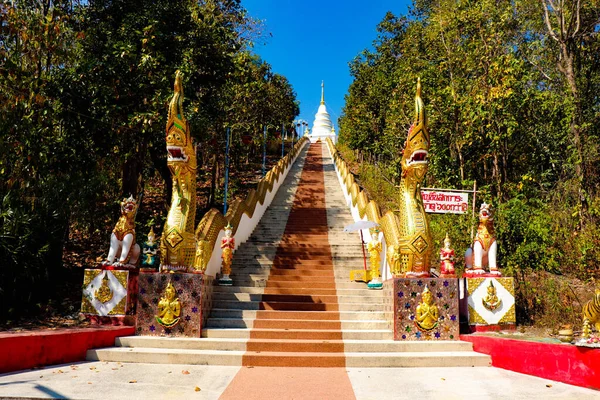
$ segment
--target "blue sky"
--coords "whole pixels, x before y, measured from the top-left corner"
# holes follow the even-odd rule
[[[287,77],[297,93],[301,110],[300,117],[312,125],[320,100],[321,81],[325,80],[325,102],[337,131],[338,127],[337,122],[344,104],[344,97],[352,80],[349,73],[348,63],[364,49],[370,47],[377,35],[376,27],[388,10],[397,15],[406,13],[411,0],[320,0],[242,0],[243,5],[252,17],[263,21],[263,38],[253,50],[272,66],[273,71]]]

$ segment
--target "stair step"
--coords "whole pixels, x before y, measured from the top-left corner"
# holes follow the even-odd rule
[[[353,330],[358,329],[373,330],[371,329],[381,330],[390,329],[391,322],[380,320],[341,320],[336,321],[320,320],[297,320],[275,319],[256,319],[222,318],[213,318],[209,317],[207,321],[206,328],[252,328],[275,329],[322,329],[326,330],[345,329]]]
[[[335,330],[283,329],[254,329],[251,331],[248,329],[222,328],[208,328],[203,330],[202,337],[227,338],[248,338],[251,336],[258,339],[314,339],[331,340],[339,338],[340,330]],[[389,330],[351,330],[347,329],[342,331],[342,336],[344,339],[357,340],[388,340],[392,338],[393,332]]]
[[[377,312],[367,311],[363,312],[353,311],[346,311],[342,312],[334,311],[309,311],[287,310],[243,310],[229,309],[213,308],[209,318],[233,318],[252,319],[257,318],[271,320],[321,320],[325,321],[352,320],[384,320],[387,315],[383,312]]]
[[[491,360],[488,355],[467,351],[423,352],[374,352],[370,353],[356,352],[251,352],[238,351],[204,350],[150,348],[107,348],[101,349],[88,350],[86,360],[91,361],[102,361],[167,364],[208,365],[219,365],[238,366],[242,365],[263,366],[330,367],[460,367],[491,366]]]
[[[290,311],[294,310],[299,311],[356,311],[369,312],[382,311],[384,306],[381,302],[364,304],[358,303],[333,303],[293,302],[267,301],[241,301],[217,299],[213,297],[215,304],[221,309],[252,310],[273,310]]]

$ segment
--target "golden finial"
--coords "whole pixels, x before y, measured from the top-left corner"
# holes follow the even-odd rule
[[[418,78],[417,83],[417,87],[415,99],[415,122],[416,124],[425,123],[425,113],[424,104],[421,98],[421,85],[420,78]]]
[[[176,72],[174,87],[174,94],[169,104],[169,109],[168,120],[170,121],[176,117],[177,118],[185,122],[185,118],[183,112],[183,101],[184,97],[183,88],[183,84],[182,80],[184,75],[178,69]]]
[[[322,86],[322,91],[321,100],[320,104],[323,105],[325,104],[324,99],[324,81],[322,81],[321,88]]]

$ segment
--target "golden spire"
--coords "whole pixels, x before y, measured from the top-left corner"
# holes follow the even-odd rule
[[[324,82],[323,80],[321,85],[322,89],[321,100],[320,104],[323,105],[325,104],[324,99]]]
[[[421,85],[420,78],[418,78],[417,85],[416,95],[415,100],[415,124],[425,123],[425,111],[424,104],[421,98]]]
[[[175,118],[185,121],[185,118],[183,112],[183,102],[184,96],[183,89],[183,85],[182,81],[183,75],[179,70],[177,70],[175,79],[174,88],[174,94],[169,104],[168,122]]]

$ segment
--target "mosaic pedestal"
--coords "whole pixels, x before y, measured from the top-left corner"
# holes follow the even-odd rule
[[[134,325],[138,288],[138,269],[124,269],[113,267],[102,267],[104,268],[85,269],[83,283],[81,313],[93,323],[116,325]]]
[[[508,277],[495,278],[489,277],[483,277],[479,278],[468,278],[464,279],[464,284],[466,288],[465,294],[467,298],[466,306],[469,328],[470,332],[478,332],[508,330],[514,330],[516,322],[515,307],[514,284],[514,278]]]
[[[137,310],[136,335],[151,336],[200,337],[202,328],[208,317],[212,304],[212,290],[214,281],[213,277],[201,274],[185,273],[147,273],[141,272],[139,279],[139,292]],[[166,288],[169,283],[173,284],[180,307],[179,321],[174,326],[166,327],[161,324],[157,318],[159,315],[158,306],[165,293]]]
[[[459,324],[458,279],[428,278],[416,279],[394,278],[393,282],[394,314],[394,339],[411,341],[432,340],[459,340]],[[423,296],[426,286],[433,299],[432,303],[428,308],[437,309],[437,313],[432,310],[431,314],[438,316],[434,323],[431,319],[424,322],[418,322],[419,312],[418,307],[424,303]],[[419,313],[423,316],[423,307]]]

